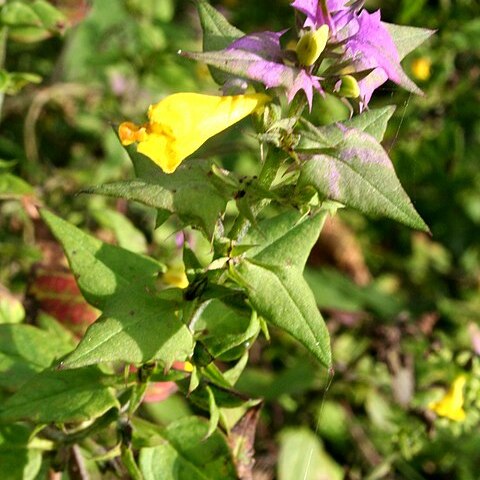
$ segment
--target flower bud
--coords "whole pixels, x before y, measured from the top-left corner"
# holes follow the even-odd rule
[[[311,66],[316,62],[324,50],[328,40],[329,34],[329,29],[328,25],[322,25],[317,31],[308,31],[301,37],[296,46],[296,52],[299,63],[304,66]]]
[[[352,75],[346,75],[340,78],[340,85],[338,89],[338,94],[343,97],[350,98],[358,98],[360,95],[360,88],[357,81]]]

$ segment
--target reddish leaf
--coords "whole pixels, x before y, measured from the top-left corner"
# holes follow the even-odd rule
[[[254,455],[254,444],[256,428],[262,404],[258,404],[247,411],[235,425],[229,434],[228,441],[233,454],[237,474],[240,480],[253,480],[253,467],[255,462]]]

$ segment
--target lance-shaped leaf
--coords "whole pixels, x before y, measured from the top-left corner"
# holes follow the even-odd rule
[[[175,214],[187,225],[194,225],[201,229],[208,238],[212,237],[217,220],[225,211],[227,200],[233,196],[233,189],[228,189],[226,185],[210,173],[210,163],[197,161],[196,162],[182,165],[173,173],[168,175],[161,172],[156,172],[156,177],[150,181],[141,179],[131,181],[119,182],[88,188],[83,192],[99,194],[136,201],[155,208],[169,216]]]
[[[213,7],[205,0],[197,0],[197,7],[203,32],[203,43],[204,51],[217,50],[225,48],[235,40],[245,35],[243,32],[232,25],[228,21],[220,12]]]
[[[428,231],[428,228],[416,211],[396,176],[392,163],[384,149],[372,136],[354,129],[346,129],[340,125],[336,126],[343,132],[343,140],[333,148],[327,149],[321,153],[300,154],[300,158],[306,163],[302,168],[297,187],[301,189],[312,185],[323,198],[328,198],[355,208],[367,214],[375,216],[383,215],[392,218],[413,228]]]
[[[161,265],[151,258],[130,252],[122,248],[107,244],[83,232],[79,229],[46,210],[42,210],[41,214],[43,219],[54,235],[63,246],[72,271],[76,278],[79,287],[86,300],[95,307],[103,309],[108,301],[120,290],[132,284],[138,287],[152,285],[155,277],[161,269]]]
[[[75,368],[100,362],[119,361],[138,364],[154,360],[158,360],[169,367],[175,360],[185,360],[191,353],[193,349],[193,338],[191,333],[178,316],[175,305],[160,298],[156,295],[140,288],[128,288],[118,294],[114,301],[110,302],[106,307],[100,319],[90,326],[77,348],[61,365],[65,368]]]
[[[244,33],[229,23],[225,17],[205,0],[197,0],[197,7],[202,28],[203,34],[203,51],[213,51],[225,48],[234,41],[244,35]],[[231,76],[217,69],[210,67],[210,72],[213,78],[218,84],[223,85]]]
[[[160,298],[155,293],[154,279],[162,267],[154,260],[102,242],[85,233],[47,211],[43,211],[42,216],[64,248],[71,267],[82,293],[89,302],[103,311],[103,316],[89,328],[79,346],[64,362],[64,368],[75,368],[104,361],[124,361],[134,363],[140,363],[152,360],[159,360],[168,365],[187,356],[193,348],[193,341],[191,333],[175,312],[175,305]]]
[[[259,228],[249,234],[243,241],[247,244],[255,244],[259,246],[248,251],[238,268],[238,272],[247,286],[247,294],[250,302],[262,317],[272,324],[286,331],[301,343],[327,368],[331,366],[331,357],[329,335],[312,293],[304,279],[302,273],[310,251],[317,240],[325,219],[325,211],[303,220],[298,213],[287,213],[265,221],[259,224]]]

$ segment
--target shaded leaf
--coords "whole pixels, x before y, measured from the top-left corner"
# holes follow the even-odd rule
[[[32,449],[28,448],[31,433],[31,429],[24,425],[14,424],[0,426],[0,462],[2,478],[7,479],[13,479],[32,480],[36,478],[41,466],[42,460],[42,454],[40,450]]]
[[[206,0],[197,0],[197,7],[202,28],[203,34],[203,51],[221,50],[225,48],[235,40],[242,37],[244,33],[231,25],[221,13],[210,5]],[[219,70],[213,67],[208,67],[213,78],[218,84],[222,85],[227,81],[230,76]]]
[[[231,198],[232,192],[226,191],[224,183],[220,188],[220,183],[210,172],[210,163],[198,161],[181,165],[174,173],[168,175],[158,171],[153,179],[145,180],[136,180],[128,182],[120,182],[89,188],[83,192],[100,194],[139,202],[171,214],[176,214],[187,225],[197,226],[211,239],[218,219],[225,209],[228,199]]]
[[[160,430],[153,427],[146,437],[151,438],[153,430],[164,442],[157,446],[141,449],[139,465],[145,480],[155,480],[160,478],[164,480],[233,480],[237,479],[230,452],[225,437],[217,429],[210,437],[206,438],[209,426],[206,420],[195,417],[187,417],[171,424],[165,429]]]
[[[312,432],[303,428],[298,429],[288,429],[283,431],[280,437],[280,449],[278,463],[278,480],[290,480],[294,478],[300,478],[304,480],[342,480],[344,477],[343,469],[326,453],[318,437]]]
[[[233,454],[237,473],[240,480],[253,480],[253,467],[255,462],[254,455],[254,445],[256,429],[262,406],[263,405],[259,404],[247,410],[247,411],[235,425],[230,432],[228,437],[228,441]]]
[[[8,173],[0,173],[0,198],[28,195],[33,193],[33,187],[26,182],[20,178],[12,174]]]
[[[213,300],[205,307],[195,322],[195,331],[201,333],[199,338],[206,347],[212,356],[216,358],[228,351],[243,344],[258,334],[260,327],[258,319],[256,315],[252,315],[242,310],[233,308],[218,300]]]
[[[96,367],[87,367],[87,368],[71,371],[46,370],[38,374],[21,387],[19,391],[2,404],[0,411],[0,422],[9,422],[21,420],[30,420],[37,423],[64,422],[80,422],[90,420],[100,416],[112,407],[120,407],[109,386],[113,378],[103,373]]]
[[[23,324],[17,325],[0,325],[0,386],[17,389],[39,372],[52,365],[53,363],[72,349],[71,344],[53,336],[49,333],[32,326]]]
[[[144,234],[135,227],[131,221],[123,214],[114,210],[104,208],[91,210],[91,212],[96,221],[103,227],[113,231],[120,247],[124,248],[136,253],[146,253],[147,249],[147,245]]]

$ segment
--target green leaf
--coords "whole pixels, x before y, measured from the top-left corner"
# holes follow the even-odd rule
[[[356,284],[349,278],[336,270],[325,268],[320,269],[306,269],[304,275],[316,299],[317,304],[320,309],[325,308],[347,312],[361,312],[370,311],[382,318],[393,318],[403,310],[407,308],[399,298],[388,294],[381,291],[374,283],[363,287]]]
[[[192,225],[201,229],[208,238],[212,237],[218,220],[225,210],[227,202],[232,196],[232,192],[210,172],[210,162],[197,161],[181,165],[173,174],[156,173],[155,177],[150,180],[141,180],[113,183],[87,189],[83,192],[100,194],[139,202],[171,214],[177,214],[185,225]]]
[[[159,298],[155,292],[154,275],[158,274],[160,267],[154,260],[102,242],[84,233],[75,227],[46,211],[42,211],[42,216],[54,234],[61,242],[65,250],[72,270],[76,276],[80,288],[88,301],[103,311],[102,317],[90,326],[78,347],[64,362],[64,368],[75,368],[104,361],[122,361],[134,363],[141,363],[152,360],[159,360],[168,365],[175,360],[183,360],[193,349],[193,339],[191,333],[178,317],[175,304]]]
[[[341,123],[348,128],[354,128],[372,136],[379,142],[383,140],[389,119],[390,119],[395,111],[396,106],[388,106],[378,109],[371,109],[367,110],[360,115],[357,115],[350,119]]]
[[[0,92],[6,93],[11,95],[17,93],[25,86],[30,83],[40,83],[43,78],[33,73],[23,72],[8,72],[4,70],[0,69]],[[26,182],[24,182],[27,186]]]
[[[77,348],[63,363],[65,368],[75,368],[101,362],[118,361],[139,364],[154,360],[158,360],[169,366],[176,360],[183,360],[190,355],[193,349],[193,336],[187,327],[178,317],[175,304],[168,302],[141,288],[132,287],[120,292],[116,298],[105,307],[103,314],[96,322],[89,327],[84,337]]]
[[[4,402],[0,409],[0,422],[12,422],[20,420],[29,420],[37,423],[64,422],[78,422],[87,421],[100,416],[112,407],[120,407],[109,386],[113,378],[103,373],[95,366],[73,371],[67,370],[46,370],[38,374],[21,387],[19,391]]]
[[[313,295],[303,277],[302,273],[310,251],[317,240],[324,222],[326,213],[323,212],[303,219],[298,213],[286,213],[260,223],[259,229],[250,233],[244,240],[245,244],[257,244],[258,246],[248,251],[238,268],[238,273],[248,286],[247,295],[252,305],[262,317],[290,334],[301,343],[328,369],[331,365],[331,355],[328,331],[316,305]]]
[[[20,178],[12,174],[8,173],[0,173],[0,198],[21,196],[28,195],[33,193],[33,187],[26,182]]]
[[[67,22],[67,18],[56,8],[52,4],[47,1],[43,0],[35,0],[31,6],[32,9],[40,19],[44,28],[45,28],[52,32],[63,32],[66,26]]]
[[[54,337],[49,333],[32,326],[23,324],[15,325],[6,325],[0,325],[0,386],[12,389],[16,389],[25,383],[37,373],[52,365],[57,360],[71,350],[71,345],[63,340]]]
[[[107,244],[89,235],[46,210],[41,210],[42,217],[54,235],[63,246],[71,268],[77,280],[78,285],[87,301],[99,309],[103,309],[108,301],[121,291],[124,293],[131,284],[138,288],[153,287],[155,277],[161,268],[157,262],[150,258],[136,254],[122,248]]]
[[[206,438],[210,437],[214,433],[217,428],[219,422],[220,416],[220,412],[215,400],[215,397],[213,393],[211,388],[207,386],[206,390],[208,394],[209,406],[209,413],[210,417],[209,422],[209,427],[205,437]]]
[[[382,108],[367,110],[360,115],[355,116],[351,119],[336,123],[336,124],[322,127],[318,127],[303,119],[301,121],[304,128],[301,131],[300,141],[297,150],[335,148],[344,138],[344,127],[364,132],[370,135],[380,142],[382,140],[386,130],[388,122],[395,110],[395,106],[387,106]]]
[[[203,51],[212,51],[224,49],[234,41],[243,36],[245,34],[229,23],[223,15],[214,8],[205,0],[197,0],[197,6],[203,33]],[[215,68],[209,67],[210,72],[213,78],[218,84],[223,85],[230,76]]]
[[[319,379],[320,374],[324,376],[324,372],[319,373],[317,365],[312,362],[306,362],[303,358],[298,360],[293,364],[282,370],[277,371],[273,374],[259,369],[249,368],[245,371],[238,381],[237,388],[250,396],[261,397],[266,400],[274,400],[286,395],[297,397],[304,395],[309,391],[318,389],[320,384]]]
[[[225,17],[205,0],[197,0],[197,6],[203,32],[203,41],[204,51],[219,50],[224,49],[234,41],[245,35],[242,31],[231,25]]]
[[[23,321],[25,317],[25,310],[20,300],[16,298],[8,292],[4,292],[0,288],[0,324],[17,324]]]
[[[42,27],[42,22],[37,13],[33,10],[32,6],[27,5],[19,1],[12,1],[2,7],[0,18],[2,24],[11,27],[24,27],[29,26]]]
[[[211,355],[216,358],[232,349],[246,343],[258,334],[260,327],[258,319],[256,315],[252,315],[247,312],[229,306],[218,300],[212,300],[203,310],[196,321],[194,327],[196,332],[200,334],[198,337],[205,346]],[[238,356],[242,356],[241,352]]]
[[[107,208],[91,210],[91,212],[96,221],[103,227],[113,231],[120,247],[125,248],[136,253],[145,253],[147,250],[147,245],[144,234],[135,227],[131,221],[124,215],[119,212]]]
[[[9,35],[13,40],[21,42],[34,42],[43,40],[49,37],[54,33],[59,33],[63,31],[66,25],[66,18],[60,11],[44,0],[36,0],[28,5],[19,1],[10,2],[3,6],[0,15],[0,23],[9,27]]]
[[[401,59],[402,59],[424,42],[435,33],[435,30],[399,25],[382,22],[390,34],[396,46]]]
[[[300,157],[305,163],[302,168],[297,187],[301,189],[312,185],[323,198],[331,199],[357,209],[364,213],[375,216],[381,215],[389,217],[416,229],[428,231],[428,228],[416,211],[396,176],[392,163],[384,149],[372,136],[354,129],[347,130],[337,127],[342,133],[343,139],[335,148],[325,149],[325,153],[301,154]]]
[[[314,433],[307,429],[301,428],[284,430],[280,436],[280,449],[278,461],[278,480],[290,480],[294,478],[306,480],[315,480],[321,478],[325,480],[342,480],[344,477],[344,471],[325,451],[319,439]]]
[[[8,425],[0,426],[0,461],[2,478],[7,480],[10,479],[34,480],[36,478],[41,466],[42,460],[42,456],[41,451],[34,449],[29,449],[28,445],[31,433],[31,429],[24,425],[14,424]]]
[[[161,430],[152,426],[150,431],[145,432],[148,440],[154,432],[164,440],[162,444],[149,448],[143,448],[140,452],[140,459],[139,464],[145,480],[155,480],[160,478],[164,480],[237,480],[237,476],[233,464],[230,451],[224,435],[217,430],[210,436],[206,438],[209,426],[206,420],[195,417],[187,417],[171,424],[165,429]],[[141,423],[137,422],[133,425],[139,427]]]

